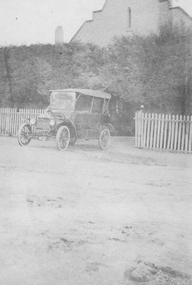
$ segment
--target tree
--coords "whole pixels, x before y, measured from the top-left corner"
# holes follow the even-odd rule
[[[189,114],[191,110],[189,107],[191,103],[191,59],[190,50],[192,46],[190,41],[191,37],[191,32],[186,30],[183,26],[177,27],[170,24],[162,27],[159,34],[152,34],[146,37],[138,36],[116,38],[113,45],[108,47],[108,54],[105,65],[101,69],[100,74],[101,80],[103,85],[109,86],[108,90],[116,96],[118,96],[131,104],[140,103],[145,105],[146,110],[158,112],[163,112]]]

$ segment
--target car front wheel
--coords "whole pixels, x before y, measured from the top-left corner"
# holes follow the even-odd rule
[[[58,150],[63,151],[61,150],[66,150],[69,144],[70,140],[70,132],[68,127],[66,126],[61,126],[58,130],[56,136],[56,142]]]
[[[104,150],[108,148],[110,143],[110,131],[106,128],[102,130],[99,137],[99,144],[100,148]]]
[[[18,132],[17,136],[18,142],[21,146],[25,146],[29,144],[31,140],[32,130],[31,131],[31,126],[28,124],[24,124],[20,126]]]

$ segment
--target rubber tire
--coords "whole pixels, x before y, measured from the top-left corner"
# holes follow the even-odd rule
[[[70,132],[68,127],[66,126],[61,126],[58,130],[56,136],[56,142],[58,150],[62,151],[66,150],[69,144],[70,140]],[[64,147],[61,147],[60,142],[60,138],[62,134],[63,131],[66,131],[67,133],[67,137],[68,135],[66,143]]]
[[[111,138],[110,133],[110,132],[108,128],[106,128],[102,130],[100,134],[98,144],[99,142],[99,147],[103,150],[107,149],[109,147],[110,141],[110,136]],[[103,141],[102,140],[105,133],[107,133],[108,138],[107,143],[108,144],[103,144]]]
[[[25,146],[29,144],[31,140],[31,138],[27,139],[29,140],[25,142],[25,143],[21,141],[21,135],[22,129],[25,127],[29,127],[27,128],[31,131],[29,132],[32,132],[31,127],[30,125],[25,123],[26,124],[23,124],[19,127],[17,135],[17,139],[20,146]]]

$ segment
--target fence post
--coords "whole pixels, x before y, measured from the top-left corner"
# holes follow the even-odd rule
[[[186,116],[185,127],[185,152],[188,152],[189,144],[189,116]]]
[[[178,121],[179,117],[178,114],[175,118],[175,134],[174,147],[173,148],[175,152],[177,150],[178,142]]]
[[[8,134],[9,134],[9,120],[10,122],[9,117],[9,110],[7,107],[5,117],[6,122],[5,125],[5,133]]]
[[[157,116],[159,115],[155,114],[154,121],[154,132],[153,145],[153,149],[156,149],[157,135]]]
[[[163,147],[163,141],[164,127],[164,114],[162,114],[161,120],[160,135],[160,146],[159,146],[161,150]]]
[[[141,134],[140,138],[141,142],[140,140],[140,146],[143,147],[144,147],[144,114],[141,110],[140,112],[141,122]]]
[[[135,135],[135,143],[137,147],[142,147],[142,143],[143,129],[143,119],[142,110],[137,112],[136,111],[135,118],[135,123],[136,121],[135,128],[136,128]]]
[[[144,125],[143,140],[143,147],[146,148],[147,134],[147,123],[148,125],[147,117],[147,113],[145,113],[144,115],[143,113]]]
[[[135,147],[138,147],[138,114],[136,111],[135,116]]]
[[[182,133],[181,146],[181,150],[183,153],[184,149],[185,135],[185,122],[184,122],[186,118],[187,117],[183,116],[182,121]]]
[[[150,133],[151,119],[151,114],[147,114],[146,112],[147,129],[147,134],[146,147],[149,148],[150,138]]]
[[[189,121],[189,151],[191,154],[192,146],[192,116],[190,116]]]
[[[150,149],[154,148],[153,147],[153,143],[154,133],[154,115],[152,112],[151,119],[151,126],[150,141]]]
[[[161,121],[161,114],[160,114],[158,115],[157,116],[157,121],[158,119],[157,126],[157,137],[156,148],[159,149],[160,145],[160,127],[162,122]]]
[[[170,149],[173,150],[174,142],[174,137],[175,123],[175,116],[173,115],[171,119],[171,124],[170,122],[171,126],[171,138]]]

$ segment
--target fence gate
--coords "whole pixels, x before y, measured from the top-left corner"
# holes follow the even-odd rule
[[[25,119],[30,118],[37,118],[37,116],[44,112],[43,110],[39,109],[19,109],[19,111],[16,110],[18,109],[6,108],[0,108],[0,135],[3,135],[16,136],[19,127]]]
[[[135,114],[135,146],[141,148],[155,150],[170,151],[177,152],[192,153],[192,116],[171,115],[163,114],[155,114],[145,113],[140,111]]]

